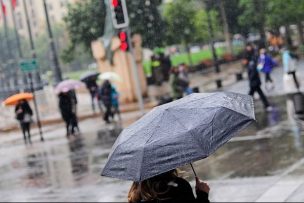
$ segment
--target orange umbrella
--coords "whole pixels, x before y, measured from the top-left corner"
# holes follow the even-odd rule
[[[18,102],[18,101],[22,100],[26,100],[29,101],[33,99],[33,94],[31,93],[21,93],[14,95],[6,99],[3,103],[3,105],[8,106],[12,106],[17,104]]]

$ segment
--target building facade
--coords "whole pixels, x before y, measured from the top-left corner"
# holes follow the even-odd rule
[[[34,38],[38,36],[42,31],[43,33],[46,29],[46,20],[45,16],[43,0],[16,0],[15,8],[13,9],[15,13],[16,19],[16,25],[18,32],[20,36],[28,38],[28,33],[26,20],[25,5],[27,8],[28,14],[33,36]],[[48,11],[51,24],[57,24],[63,23],[63,19],[67,12],[68,8],[68,4],[73,4],[78,0],[47,0]],[[6,7],[7,15],[7,20],[9,27],[13,27],[13,19],[11,11],[12,11],[12,7],[11,0],[5,0],[4,3]]]

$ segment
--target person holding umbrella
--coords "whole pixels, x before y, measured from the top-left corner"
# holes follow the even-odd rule
[[[31,139],[30,129],[30,125],[32,121],[33,112],[30,106],[27,101],[27,100],[24,99],[19,101],[18,102],[15,108],[15,112],[16,118],[19,122],[23,133],[25,145],[27,143],[27,139],[30,144],[32,144]],[[27,137],[26,135],[27,133]]]
[[[59,107],[62,117],[66,124],[67,132],[67,134],[68,138],[70,134],[74,134],[75,130],[75,128],[79,131],[78,126],[76,110],[77,100],[75,90],[79,88],[84,87],[84,83],[74,80],[65,80],[61,82],[56,86],[55,91],[58,95],[59,101]]]
[[[195,198],[193,194],[192,189],[189,183],[185,179],[178,177],[178,170],[172,170],[170,171],[146,180],[140,183],[134,182],[131,187],[128,196],[128,203],[137,203],[141,202],[150,203],[174,203],[178,202],[189,203],[208,203],[210,202],[208,197],[210,189],[208,185],[197,178],[196,181],[196,186],[195,188],[197,197]]]
[[[88,90],[90,94],[91,98],[91,103],[93,112],[95,113],[95,101],[97,97],[98,93],[98,88],[97,79],[100,74],[101,73],[94,72],[90,72],[83,75],[80,80],[85,83],[86,87]]]
[[[31,142],[30,125],[32,121],[32,118],[33,112],[28,102],[29,101],[34,99],[34,95],[31,93],[18,93],[7,98],[2,104],[5,106],[15,106],[15,117],[19,122],[24,136],[24,140],[26,144],[27,143],[27,139],[26,134],[28,135],[28,139],[30,144]]]
[[[68,137],[72,134],[74,134],[74,129],[72,125],[73,123],[73,105],[72,100],[70,96],[67,92],[63,92],[58,95],[59,101],[59,106],[60,112],[62,116],[62,118],[66,124],[66,136]]]
[[[99,94],[102,101],[106,109],[106,111],[104,115],[104,120],[106,123],[110,123],[110,122],[109,118],[112,117],[113,113],[112,112],[112,86],[109,80],[105,80],[105,81],[102,86]]]
[[[200,181],[191,163],[208,157],[227,142],[240,131],[250,125],[255,121],[254,105],[252,96],[226,92],[219,93],[200,94],[194,93],[179,100],[156,107],[133,124],[122,131],[113,146],[110,154],[101,174],[103,176],[132,181],[134,182],[129,194],[129,198],[130,202],[199,202],[208,202],[208,195],[209,189],[208,185]],[[196,188],[198,197],[195,201],[193,194],[190,194],[191,188],[187,182],[177,177],[173,170],[186,165],[190,165],[194,173],[196,181]]]

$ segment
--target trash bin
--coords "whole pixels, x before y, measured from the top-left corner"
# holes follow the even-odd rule
[[[296,114],[304,114],[304,95],[301,93],[296,93],[293,95],[293,99],[295,111]]]

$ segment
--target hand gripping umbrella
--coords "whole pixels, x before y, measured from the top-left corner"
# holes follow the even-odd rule
[[[103,176],[135,181],[139,182],[182,166],[207,157],[213,153],[220,147],[231,139],[235,134],[249,125],[255,120],[253,100],[251,96],[232,93],[212,93],[208,94],[193,94],[181,99],[155,108],[135,123],[123,131],[116,141],[109,156],[108,160],[102,172]]]

